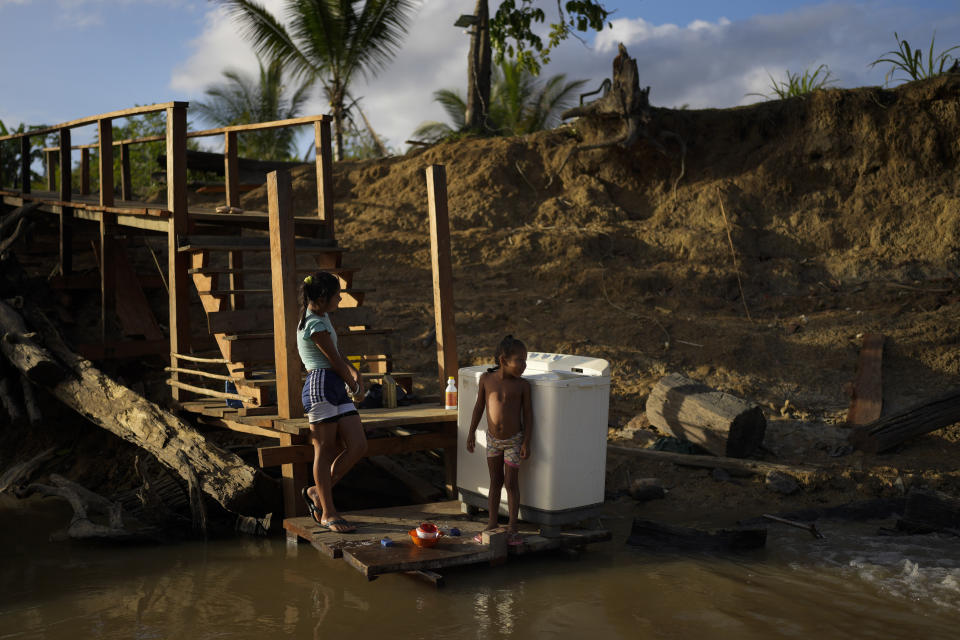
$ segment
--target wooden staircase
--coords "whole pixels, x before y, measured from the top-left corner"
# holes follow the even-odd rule
[[[271,286],[270,243],[268,236],[185,235],[178,238],[177,251],[189,255],[190,267],[187,272],[192,279],[206,317],[206,329],[216,342],[219,353],[177,358],[190,362],[189,366],[177,365],[170,370],[181,376],[196,376],[209,384],[211,380],[231,383],[215,390],[190,381],[170,380],[172,386],[197,394],[221,398],[238,403],[241,414],[270,413],[277,405],[274,330],[273,290]],[[359,268],[343,265],[345,249],[324,238],[296,238],[297,281],[318,270],[328,271],[340,279],[342,299],[339,310],[332,315],[341,350],[368,379],[382,379],[384,375],[393,373],[389,345],[390,329],[371,329],[367,309],[361,309],[368,291],[354,288],[354,277]],[[397,382],[409,392],[413,383],[411,374],[396,374]]]

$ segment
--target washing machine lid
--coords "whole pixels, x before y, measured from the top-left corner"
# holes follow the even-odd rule
[[[581,356],[539,352],[528,352],[526,374],[533,374],[543,372],[565,372],[579,375],[592,376],[609,376],[609,362],[603,359]]]

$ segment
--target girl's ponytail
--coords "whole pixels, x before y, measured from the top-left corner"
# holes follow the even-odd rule
[[[316,300],[329,301],[331,297],[337,294],[340,290],[340,282],[338,278],[330,273],[322,271],[318,271],[313,274],[306,276],[301,284],[301,315],[298,329],[302,329],[305,325],[306,313],[310,302]]]

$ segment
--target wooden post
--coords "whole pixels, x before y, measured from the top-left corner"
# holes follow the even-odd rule
[[[54,192],[56,191],[56,160],[54,151],[45,151],[46,165],[47,191]]]
[[[334,208],[332,178],[332,168],[331,131],[329,118],[324,117],[324,119],[314,123],[315,135],[315,155],[317,179],[318,217],[325,222],[324,231],[325,237],[331,240],[335,240]]]
[[[225,135],[224,150],[226,207],[240,207],[239,190],[238,137],[237,131],[227,131]],[[243,253],[239,251],[230,251],[228,255],[228,266],[231,271],[228,278],[230,290],[239,290],[243,288],[243,276],[239,271],[243,266]],[[244,308],[244,298],[242,294],[230,294],[230,308],[235,310]]]
[[[21,178],[21,186],[20,191],[25,194],[29,194],[31,192],[30,145],[29,136],[25,135],[20,138],[21,148],[21,164],[20,168]]]
[[[307,515],[306,505],[300,495],[302,487],[312,484],[312,469],[309,463],[295,463],[283,464],[281,468],[281,484],[284,506],[284,517],[289,518]],[[286,446],[308,444],[306,437],[284,433],[280,433],[279,438],[279,446]]]
[[[872,333],[864,335],[856,373],[851,392],[851,403],[847,416],[847,425],[853,427],[861,426],[872,423],[880,418],[882,413],[882,354],[884,339],[883,334]]]
[[[116,228],[116,214],[102,211],[100,215],[99,231],[101,288],[101,339],[105,344],[109,336],[110,319],[116,308],[115,263],[112,253],[115,249],[111,240]],[[102,119],[97,122],[99,145],[98,166],[100,178],[99,203],[103,206],[113,206],[115,202],[114,194],[113,133],[111,119]]]
[[[456,377],[458,369],[454,320],[452,268],[445,171],[443,165],[431,165],[426,171],[428,194],[428,208],[430,232],[436,331],[437,354],[441,387],[445,386],[447,377],[451,376]]]
[[[123,142],[120,146],[121,178],[121,200],[133,200],[131,172],[131,164],[129,148],[129,144]]]
[[[269,233],[270,237],[271,271],[273,295],[274,341],[278,414],[281,418],[302,417],[303,413],[300,395],[300,365],[296,342],[296,326],[298,305],[294,223],[291,208],[291,189],[289,173],[275,170],[267,175]]]
[[[88,195],[90,192],[90,152],[89,148],[83,148],[81,151],[81,180],[80,191],[81,195]]]
[[[189,300],[188,289],[190,282],[188,275],[189,255],[178,252],[178,237],[189,232],[186,183],[186,102],[177,102],[166,110],[167,209],[171,212],[168,229],[168,276],[170,353],[188,353],[190,348]],[[175,386],[171,388],[174,400],[180,400],[184,392]],[[171,371],[170,380],[178,381],[178,373]],[[172,357],[171,366],[177,367],[176,358]]]
[[[59,140],[60,188],[59,197],[61,201],[68,202],[72,199],[71,135],[70,129],[65,127],[59,130]],[[64,205],[60,210],[60,260],[61,274],[65,277],[72,273],[73,208]]]

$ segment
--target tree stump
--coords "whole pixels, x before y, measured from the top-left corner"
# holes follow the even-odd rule
[[[746,457],[754,453],[762,442],[765,433],[766,421],[761,408],[729,394],[715,390],[677,374],[670,374],[659,381],[652,390],[646,404],[646,414],[650,423],[662,432],[698,445],[715,455],[738,458]]]

